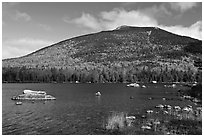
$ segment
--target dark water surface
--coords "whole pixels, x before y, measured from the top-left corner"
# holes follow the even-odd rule
[[[147,84],[147,88],[140,88],[126,87],[126,84],[33,84],[2,84],[2,134],[44,134],[99,134],[105,123],[109,114],[114,111],[119,112],[125,112],[132,115],[154,107],[159,104],[164,104],[162,97],[173,98],[165,102],[166,104],[173,105],[178,105],[182,106],[186,105],[186,101],[179,101],[175,91],[182,87],[177,86],[177,88],[166,88],[161,84]],[[17,95],[22,94],[23,89],[39,90],[43,90],[47,92],[47,94],[53,95],[57,99],[52,101],[36,101],[33,103],[29,101],[23,101],[23,105],[15,105],[15,101],[11,100],[11,97]],[[101,92],[102,96],[98,97],[94,95],[97,90]],[[153,97],[153,100],[149,100],[148,97]],[[130,100],[130,96],[135,97]]]

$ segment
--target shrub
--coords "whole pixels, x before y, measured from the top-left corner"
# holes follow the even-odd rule
[[[106,129],[111,130],[118,130],[123,129],[127,126],[126,123],[126,117],[125,116],[127,115],[122,112],[120,113],[114,112],[113,114],[108,117],[107,126],[106,124]]]

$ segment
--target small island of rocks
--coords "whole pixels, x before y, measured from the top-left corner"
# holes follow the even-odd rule
[[[50,95],[47,95],[45,91],[35,91],[29,90],[25,90],[24,89],[23,94],[16,96],[14,96],[10,99],[15,100],[55,100],[56,98]]]

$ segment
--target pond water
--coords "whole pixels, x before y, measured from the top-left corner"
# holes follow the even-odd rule
[[[133,115],[137,113],[142,113],[146,110],[154,107],[159,104],[164,104],[185,106],[191,102],[185,101],[180,101],[177,95],[177,90],[182,87],[178,85],[176,88],[165,88],[163,84],[145,84],[148,88],[142,88],[126,87],[127,84],[67,84],[69,83],[61,84],[43,84],[30,83],[26,84],[2,84],[2,134],[11,134],[15,135],[22,134],[39,134],[43,135],[50,134],[76,134],[80,135],[89,134],[99,134],[107,120],[108,116],[111,112],[124,112]],[[43,90],[56,98],[56,100],[48,101],[35,101],[34,103],[30,101],[23,101],[22,105],[16,105],[14,100],[10,100],[12,96],[22,94],[24,89],[39,90]],[[101,92],[102,96],[94,96],[97,91]],[[169,98],[171,100],[162,100],[163,97]],[[152,100],[148,100],[151,96]]]

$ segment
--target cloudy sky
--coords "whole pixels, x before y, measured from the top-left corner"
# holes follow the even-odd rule
[[[66,39],[85,34],[97,32],[104,30],[114,29],[121,25],[142,26],[140,27],[151,26],[156,26],[171,32],[181,35],[189,36],[197,39],[201,39],[202,23],[202,3],[187,2],[189,3],[182,2],[180,3],[152,3],[148,2],[142,3],[123,2],[89,3],[91,2],[84,3],[80,2],[74,3],[66,2],[68,3],[30,3],[32,2],[24,3],[11,3],[2,2],[2,59],[22,56],[65,39]]]

